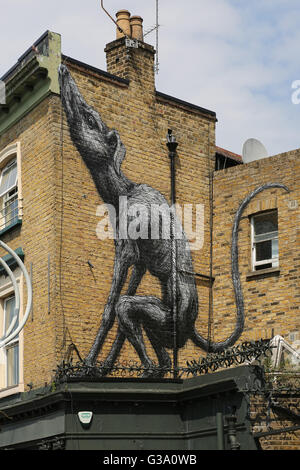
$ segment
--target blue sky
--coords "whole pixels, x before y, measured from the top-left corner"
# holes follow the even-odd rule
[[[292,103],[292,83],[300,78],[300,0],[185,0],[159,0],[159,72],[156,76],[156,88],[160,91],[215,111],[218,117],[217,132],[217,145],[241,154],[244,141],[251,137],[261,140],[271,155],[300,147],[300,106]],[[27,48],[47,29],[60,33],[62,37],[62,47],[64,53],[101,69],[106,70],[104,46],[115,38],[115,26],[101,9],[99,0],[69,0],[45,2],[34,0],[0,0],[1,12],[0,38],[2,42],[0,68],[0,75],[4,74]],[[143,17],[145,32],[155,25],[155,0],[104,0],[104,7],[114,16],[115,12],[123,8]],[[155,46],[155,32],[146,36],[146,41]]]

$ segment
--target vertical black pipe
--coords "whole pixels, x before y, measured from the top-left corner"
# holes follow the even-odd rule
[[[211,351],[212,333],[213,311],[213,280],[212,282],[213,274],[213,184],[214,172],[211,163],[212,161],[210,153],[210,124],[208,124],[208,156],[209,166],[208,170],[209,172],[209,196],[210,218],[209,227],[210,233],[210,256],[209,267],[210,273],[209,296],[209,301],[208,324],[208,340],[207,338],[208,344],[207,353],[209,354]]]
[[[175,164],[176,151],[178,144],[170,129],[169,128],[167,138],[167,145],[169,152],[171,180],[171,211],[170,215],[171,227],[171,262],[172,296],[172,306],[173,328],[173,359],[174,379],[176,379],[178,373],[177,369],[178,365],[177,331],[177,250],[175,234],[175,214],[176,192],[176,162]]]

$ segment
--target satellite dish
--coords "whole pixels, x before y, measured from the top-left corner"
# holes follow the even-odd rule
[[[244,143],[243,148],[242,154],[244,163],[248,163],[268,157],[268,153],[266,149],[262,143],[259,140],[252,138],[250,139],[249,139]]]

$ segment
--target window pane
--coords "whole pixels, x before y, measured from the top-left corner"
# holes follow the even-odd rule
[[[267,263],[265,264],[259,265],[255,267],[256,272],[257,271],[266,269],[271,268],[273,267],[272,263]]]
[[[259,243],[256,244],[256,261],[270,260],[272,257],[272,241],[268,240],[270,241],[267,241]]]
[[[0,192],[2,194],[6,192],[8,187],[9,173],[4,171],[1,179]]]
[[[13,386],[18,384],[19,382],[19,346],[17,342],[16,344],[12,346],[7,349],[7,387]]]
[[[7,201],[4,202],[4,210],[5,226],[9,225],[17,221],[18,217],[18,196],[16,192],[14,195],[10,197]]]
[[[279,254],[278,243],[278,239],[274,239],[273,241],[272,239],[272,256],[273,260],[274,258],[278,258]]]
[[[17,164],[15,163],[10,167],[9,172],[9,188],[11,188],[15,186],[16,185],[17,177]]]
[[[2,173],[0,188],[0,195],[2,195],[15,186],[17,181],[17,165],[15,161],[11,166],[5,168]]]
[[[272,232],[277,232],[278,230],[278,222],[277,211],[273,211],[273,212],[256,216],[255,215],[254,222],[254,231],[255,235],[260,235]]]
[[[5,300],[4,306],[5,314],[5,332],[7,331],[10,325],[14,315],[15,305],[15,297],[11,297],[11,298]],[[18,319],[12,331],[13,332],[18,326]]]
[[[17,341],[10,345],[6,349],[6,365],[7,387],[17,385],[19,382],[19,345]],[[15,296],[13,296],[4,300],[4,318],[5,320],[4,327],[6,333],[14,317],[15,309]],[[17,321],[12,331],[14,331],[18,326],[18,318]]]

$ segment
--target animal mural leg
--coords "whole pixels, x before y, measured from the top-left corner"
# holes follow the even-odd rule
[[[105,374],[108,374],[111,370],[115,362],[119,355],[126,338],[125,334],[122,331],[118,325],[117,335],[112,347],[105,361],[104,366]],[[134,265],[132,273],[129,283],[127,291],[127,296],[134,296],[139,285],[146,270],[145,266],[141,265],[138,266]]]
[[[142,328],[143,326],[158,358],[160,368],[169,368],[171,364],[169,356],[165,349],[168,344],[172,335],[172,315],[171,308],[163,303],[160,299],[150,296],[121,296],[116,308],[120,329],[138,353],[140,359],[145,369],[150,369],[149,372],[145,371],[144,376],[157,375],[154,364],[149,357],[147,353],[143,338]]]
[[[119,325],[116,338],[110,352],[105,361],[104,366],[104,373],[108,374],[111,370],[120,352],[126,338],[128,338],[132,345],[136,347],[142,351],[139,355],[144,365],[151,368],[152,370],[144,373],[143,377],[151,375],[161,376],[165,375],[162,369],[167,369],[171,367],[171,361],[168,354],[162,345],[158,333],[161,329],[161,325],[157,325],[156,332],[147,326],[147,322],[144,322],[143,326],[157,356],[161,370],[155,371],[155,367],[148,357],[144,346],[141,328],[137,337],[135,332],[136,321],[134,309],[130,312],[130,306],[136,303],[143,298],[134,295],[146,270],[145,265],[134,266],[126,295],[121,297],[116,307],[117,316],[119,321]],[[162,307],[162,323],[165,323],[166,311],[170,314],[170,309],[165,307],[159,299],[155,299]],[[122,323],[132,324],[133,329],[132,334],[128,333],[128,328],[121,327]],[[129,310],[125,315],[126,308],[126,298],[131,297],[131,302],[127,303]],[[131,321],[126,320],[126,314],[131,317]],[[149,298],[145,298],[147,303]],[[143,305],[146,304],[143,300]],[[124,313],[124,322],[123,320]]]
[[[163,377],[167,371],[171,370],[172,363],[169,355],[164,347],[163,347],[159,338],[153,331],[148,328],[144,326],[147,335],[150,341],[157,356],[159,363],[160,370],[159,368],[157,372],[153,370],[153,372],[149,371],[149,373],[145,372],[144,376],[149,376],[153,375],[159,377]]]
[[[115,240],[115,257],[113,278],[108,299],[104,310],[100,326],[92,347],[86,359],[87,364],[94,364],[108,332],[112,327],[116,316],[115,307],[127,277],[128,270],[132,265],[136,259],[136,255],[134,247],[130,242],[121,240]]]

